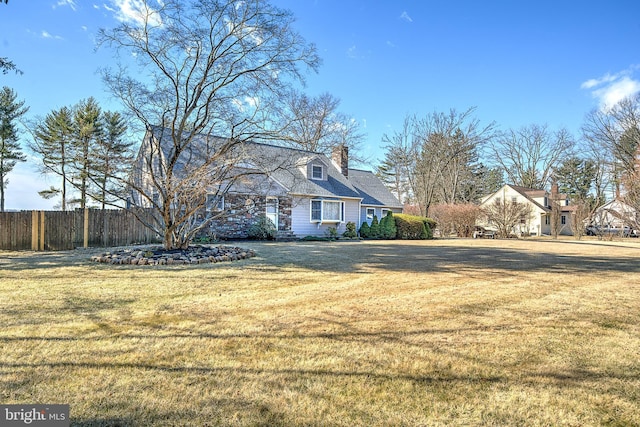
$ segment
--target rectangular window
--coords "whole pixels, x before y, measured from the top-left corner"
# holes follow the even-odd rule
[[[322,201],[317,200],[313,200],[312,202],[311,200],[311,220],[314,221],[321,221],[322,219]]]
[[[366,211],[366,219],[368,222],[372,221],[375,214],[375,209],[373,208],[367,208]]]
[[[323,178],[323,170],[322,166],[316,165],[312,165],[312,179],[318,180],[322,180]]]
[[[344,222],[344,202],[340,201],[324,200],[311,200],[311,222]]]
[[[545,216],[545,225],[549,225],[550,223],[550,218],[547,214],[547,216]]]
[[[567,216],[563,215],[561,217],[561,223],[562,225],[566,225],[566,217]]]
[[[517,203],[517,197],[513,197],[512,196],[511,201],[513,204]]]

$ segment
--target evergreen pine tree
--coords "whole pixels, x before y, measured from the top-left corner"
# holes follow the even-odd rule
[[[16,121],[18,119],[28,111],[28,107],[24,107],[24,101],[16,101],[17,95],[13,90],[5,86],[0,93],[0,212],[4,212],[5,208],[5,190],[8,183],[7,175],[11,172],[18,162],[22,162],[26,161],[26,156],[24,155],[18,142],[18,131]]]
[[[372,222],[370,226],[370,230],[369,237],[372,238],[379,238],[380,236],[380,227],[378,219],[376,215],[374,215],[373,218]]]
[[[387,215],[380,221],[380,229],[381,237],[387,239],[396,239],[397,229],[395,222],[395,219],[391,211],[388,211]]]
[[[365,221],[364,221],[361,226],[359,232],[360,233],[360,237],[365,238],[369,238],[370,236],[370,228],[367,222]]]
[[[67,106],[48,114],[43,121],[37,124],[34,131],[34,140],[30,147],[33,152],[41,157],[42,161],[41,172],[46,173],[52,173],[58,175],[61,179],[61,189],[52,187],[39,193],[43,198],[48,199],[60,194],[61,198],[61,211],[67,211],[67,183],[71,181],[70,165],[73,161],[73,141],[74,137],[73,112]]]

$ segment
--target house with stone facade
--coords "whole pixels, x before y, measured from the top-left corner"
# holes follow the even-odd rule
[[[370,222],[375,214],[380,219],[389,211],[402,213],[402,205],[373,172],[349,167],[348,147],[336,148],[329,159],[325,154],[258,142],[247,142],[238,147],[243,155],[234,157],[235,167],[244,171],[241,179],[235,179],[220,197],[219,191],[211,191],[217,195],[205,209],[217,211],[218,218],[212,221],[203,233],[225,239],[246,238],[248,227],[265,217],[275,224],[280,237],[324,236],[333,228],[340,234],[346,230],[346,224],[352,222],[358,227],[365,221]],[[154,146],[152,138],[161,138],[162,128],[154,128],[146,132],[135,167],[137,179],[142,187],[152,174],[148,165],[149,147]],[[202,136],[190,150],[189,157],[192,162],[208,150],[198,149],[197,145],[215,146],[210,137]],[[137,205],[144,205],[144,201],[131,194]]]
[[[528,207],[528,214],[523,214],[519,221],[511,231],[515,236],[530,235],[537,236],[552,234],[551,218],[552,214],[552,202],[559,205],[560,224],[559,235],[573,235],[571,223],[575,207],[570,205],[568,195],[559,193],[557,184],[552,185],[550,192],[543,189],[534,189],[510,184],[506,184],[501,188],[492,194],[485,196],[481,201],[481,207],[488,207],[497,202],[504,203],[520,203]],[[489,228],[493,225],[485,218],[481,218],[478,224]]]

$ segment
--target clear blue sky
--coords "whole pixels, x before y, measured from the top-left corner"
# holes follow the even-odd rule
[[[319,74],[308,76],[307,92],[312,95],[328,92],[341,100],[340,110],[358,120],[367,136],[366,149],[375,161],[382,158],[381,137],[399,129],[408,114],[426,115],[435,111],[462,110],[475,106],[477,117],[484,123],[495,121],[501,129],[516,128],[530,124],[548,124],[551,128],[566,127],[577,137],[586,112],[640,91],[640,0],[581,1],[453,0],[273,0],[274,4],[292,10],[297,18],[297,28],[307,40],[315,43],[324,62]],[[0,57],[8,57],[23,71],[23,75],[0,75],[0,85],[11,87],[31,108],[29,116],[43,116],[54,109],[72,105],[90,96],[96,97],[104,109],[115,110],[121,108],[105,91],[96,70],[110,61],[109,51],[94,51],[94,38],[99,28],[114,26],[134,8],[137,0],[11,0],[8,5],[0,4]],[[57,179],[43,177],[35,172],[36,161],[31,159],[10,174],[6,202],[7,209],[49,209],[56,201],[43,201],[36,192],[58,183]]]

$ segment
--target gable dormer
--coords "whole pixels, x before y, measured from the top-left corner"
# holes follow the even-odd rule
[[[302,163],[301,161],[300,168],[307,179],[317,181],[326,181],[328,178],[328,165],[318,156],[314,156],[313,157],[305,158]]]

